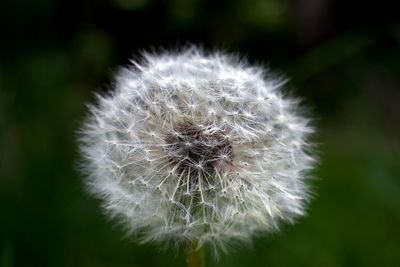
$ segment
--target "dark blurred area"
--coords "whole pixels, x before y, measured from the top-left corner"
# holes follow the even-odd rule
[[[156,50],[161,47],[174,48],[188,44],[201,44],[207,50],[216,48],[246,56],[253,63],[261,63],[290,78],[289,87],[291,93],[302,98],[315,116],[318,133],[315,137],[321,161],[316,171],[313,186],[315,193],[308,215],[293,226],[285,225],[280,232],[260,237],[252,247],[240,247],[217,261],[209,260],[209,266],[400,266],[400,17],[393,1],[297,0],[240,0],[218,1],[184,0],[83,0],[79,1],[63,0],[3,0],[0,9],[0,266],[185,266],[184,255],[171,251],[161,252],[154,246],[137,244],[128,238],[123,238],[122,230],[100,213],[100,203],[86,194],[77,166],[76,135],[86,111],[86,103],[94,100],[94,92],[109,91],[112,74],[143,50]]]

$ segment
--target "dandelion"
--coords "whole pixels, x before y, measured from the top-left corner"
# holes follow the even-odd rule
[[[122,69],[117,76],[113,91],[107,95],[98,97],[98,104],[90,107],[91,114],[81,132],[81,149],[85,158],[84,167],[90,192],[102,200],[104,210],[124,226],[128,233],[139,237],[141,241],[178,245],[192,245],[195,249],[208,245],[216,251],[226,251],[229,244],[251,240],[256,235],[277,229],[282,222],[292,222],[304,213],[309,194],[306,180],[315,160],[308,152],[309,148],[308,137],[313,131],[308,119],[301,114],[297,100],[283,96],[284,81],[261,68],[252,66],[234,57],[220,53],[207,54],[195,48],[173,53],[145,54],[142,60]]]

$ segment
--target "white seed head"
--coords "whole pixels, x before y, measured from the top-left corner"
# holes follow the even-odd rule
[[[308,119],[299,114],[298,101],[282,95],[283,81],[258,67],[252,67],[234,57],[219,53],[207,54],[194,48],[174,53],[146,54],[141,62],[135,62],[118,73],[113,93],[98,97],[98,104],[90,107],[91,114],[81,132],[80,143],[85,160],[84,166],[90,191],[102,200],[106,212],[124,225],[130,234],[138,234],[143,242],[151,241],[178,245],[189,242],[224,250],[229,241],[250,241],[254,235],[276,229],[282,221],[292,221],[303,213],[309,196],[306,181],[314,160],[308,152],[308,137],[313,132]]]

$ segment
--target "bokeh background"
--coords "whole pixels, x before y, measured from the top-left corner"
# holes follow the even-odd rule
[[[250,247],[240,247],[218,261],[209,260],[208,266],[400,266],[400,22],[398,10],[387,1],[305,0],[237,0],[215,1],[187,0],[36,0],[1,0],[0,16],[0,266],[114,266],[185,266],[184,255],[171,251],[162,252],[150,245],[140,246],[123,236],[121,230],[100,213],[99,202],[85,193],[81,175],[76,170],[77,161],[76,133],[86,112],[85,104],[94,100],[94,92],[108,91],[113,73],[141,51],[162,47],[173,48],[190,43],[201,44],[207,49],[219,48],[245,55],[252,63],[261,63],[290,77],[289,89],[295,95],[300,96],[315,116],[318,133],[315,137],[321,159],[313,183],[315,194],[307,217],[301,219],[295,226],[285,225],[280,232],[261,237]]]

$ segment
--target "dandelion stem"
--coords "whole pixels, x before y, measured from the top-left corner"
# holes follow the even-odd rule
[[[191,244],[188,245],[187,254],[187,266],[190,267],[205,267],[204,258],[204,251],[203,247],[198,248],[198,247],[195,246],[197,245]]]

